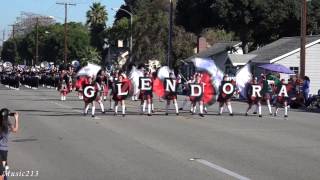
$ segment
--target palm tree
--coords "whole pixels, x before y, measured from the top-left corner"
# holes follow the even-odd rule
[[[90,29],[91,37],[91,45],[96,48],[100,51],[102,51],[103,41],[101,37],[100,39],[100,34],[105,30],[106,26],[106,22],[108,18],[107,16],[108,16],[107,12],[106,7],[99,2],[94,2],[90,8],[90,10],[88,10],[86,15],[87,19],[87,22],[86,22]]]

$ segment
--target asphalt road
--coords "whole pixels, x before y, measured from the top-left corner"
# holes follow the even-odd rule
[[[318,180],[320,176],[320,114],[317,113],[290,111],[288,119],[283,119],[283,110],[278,118],[265,115],[262,119],[254,115],[247,117],[242,115],[247,105],[240,103],[233,103],[235,116],[231,117],[226,114],[222,116],[217,116],[217,104],[209,108],[209,115],[202,118],[196,115],[191,116],[187,111],[178,116],[173,113],[168,116],[163,116],[164,112],[158,112],[152,117],[138,115],[139,107],[139,102],[128,102],[128,115],[124,118],[120,116],[116,117],[109,111],[105,116],[98,112],[96,118],[86,117],[81,115],[83,103],[75,97],[68,97],[68,101],[64,102],[59,101],[58,93],[51,89],[28,90],[24,89],[17,91],[8,89],[0,85],[0,107],[7,107],[21,113],[20,131],[16,134],[12,134],[10,139],[9,162],[11,172],[22,172],[39,174],[35,177],[12,177],[8,179],[30,179],[53,180],[59,179],[74,180],[195,180],[244,179],[273,180],[313,179]],[[156,102],[156,109],[164,107],[164,103]],[[265,107],[263,113],[267,114]]]

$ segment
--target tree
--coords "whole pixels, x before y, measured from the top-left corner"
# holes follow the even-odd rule
[[[15,41],[14,39],[10,39],[6,41],[3,44],[3,48],[1,53],[1,57],[4,61],[8,61],[12,63],[15,63],[18,58],[17,46]]]
[[[198,35],[203,31],[203,29],[210,27],[218,27],[221,23],[219,18],[218,18],[218,14],[214,13],[216,12],[211,10],[210,6],[216,1],[214,0],[178,0],[177,3],[175,17],[175,23],[184,27],[187,31],[192,32]]]
[[[125,42],[127,42],[130,36],[130,24],[129,19],[125,18],[123,18],[114,23],[114,24],[111,28],[107,29],[105,34],[104,37],[106,37],[111,45],[116,46],[117,46],[117,41],[120,40],[124,40],[126,45],[127,44],[129,44]]]
[[[87,25],[89,26],[90,30],[90,42],[92,46],[96,48],[99,52],[101,52],[103,47],[103,40],[101,37],[101,33],[105,30],[106,26],[107,16],[108,15],[105,6],[98,2],[94,2],[90,8],[90,10],[88,10],[86,15],[87,19]]]
[[[166,62],[168,46],[169,6],[169,1],[163,0],[127,0],[125,6],[130,7],[131,12],[134,14],[133,23],[133,59],[135,63],[148,63],[149,60],[158,60],[164,64]],[[196,36],[192,33],[186,32],[183,27],[175,26],[173,36],[173,57],[175,60],[187,58],[193,54],[196,43]],[[124,16],[119,15],[118,20],[116,20],[112,28],[108,30],[107,35],[109,40],[111,40],[112,44],[115,45],[118,39],[126,40],[130,37],[128,16],[124,15]]]
[[[216,42],[223,41],[232,41],[236,39],[236,38],[233,32],[228,33],[223,29],[207,28],[203,30],[201,34],[202,37],[206,38],[207,42],[211,45],[215,44]]]
[[[182,60],[187,58],[193,55],[194,54],[194,50],[196,46],[197,42],[197,38],[193,33],[187,32],[186,31],[183,27],[177,26],[174,27],[174,32],[173,51],[173,58],[177,61],[172,65],[175,67],[181,62],[178,60]]]
[[[63,37],[64,30],[64,26],[60,24],[57,24],[46,27],[40,27],[38,32],[39,36],[38,46],[39,50],[39,62],[46,61],[58,63],[62,63],[64,51],[64,35]],[[68,25],[68,54],[69,58],[73,60],[82,58],[84,56],[83,52],[90,46],[90,40],[89,33],[86,27],[80,23],[69,22]],[[19,55],[23,60],[27,60],[29,65],[35,57],[35,36],[36,32],[34,30],[17,41],[17,44]]]
[[[80,64],[83,66],[87,65],[87,63],[101,64],[101,57],[98,51],[94,48],[90,47],[86,47],[82,53],[80,60]]]
[[[133,13],[134,14],[136,13],[134,12],[138,12],[134,10],[137,9],[138,5],[138,0],[124,0],[125,4],[121,5],[121,7],[120,8],[128,11]],[[115,17],[115,21],[114,21],[115,23],[122,19],[123,18],[125,18],[130,19],[130,15],[127,13],[119,9],[116,13]]]
[[[308,5],[308,34],[320,34],[320,1],[318,0],[312,0]]]
[[[134,46],[133,59],[137,62],[147,62],[152,59],[156,59],[162,62],[165,62],[166,52],[167,47],[168,17],[168,13],[164,10],[166,9],[165,4],[162,0],[137,0],[137,8],[135,9],[136,13],[136,19],[134,25]]]
[[[257,22],[262,21],[263,17],[261,17],[261,13],[264,7],[263,0],[216,0],[214,4],[211,6],[213,11],[218,13],[219,17],[222,21],[222,23],[227,30],[235,32],[242,42],[242,45],[244,52],[248,52],[248,43],[253,40],[252,36],[254,32],[254,28],[257,26]]]
[[[300,35],[300,17],[301,7],[300,0],[285,0],[281,1],[273,0],[268,0],[263,2],[259,13],[260,17],[257,21],[257,26],[253,30],[254,32],[252,38],[253,38],[254,46],[259,46],[267,44],[278,39],[282,37],[295,36]]]

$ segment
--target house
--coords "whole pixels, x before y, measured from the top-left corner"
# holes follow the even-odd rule
[[[242,68],[244,66],[252,59],[256,57],[258,55],[250,54],[228,54],[228,56],[224,66],[225,66],[224,73],[229,75],[231,76],[235,76],[238,70]]]
[[[264,64],[275,63],[283,65],[289,68],[293,71],[298,75],[300,72],[300,37],[284,37],[274,42],[249,53],[248,56],[252,56],[252,58],[248,57],[243,59],[249,60],[253,68],[252,68],[254,75],[259,75],[265,71],[257,66]],[[311,82],[311,94],[316,94],[320,88],[320,36],[307,36],[306,41],[306,61],[305,74],[310,78]],[[290,79],[289,75],[281,74],[281,79]]]
[[[185,77],[189,77],[194,71],[192,60],[195,58],[210,58],[214,60],[217,66],[218,67],[223,71],[227,70],[225,65],[228,59],[228,55],[231,54],[242,54],[241,42],[233,41],[230,42],[218,42],[212,45],[212,46],[202,50],[198,53],[186,59],[182,60],[183,64],[181,68],[182,73]]]

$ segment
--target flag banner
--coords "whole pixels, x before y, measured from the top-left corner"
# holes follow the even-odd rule
[[[156,95],[160,97],[164,97],[165,95],[165,90],[164,83],[165,79],[170,77],[170,73],[174,72],[167,66],[164,66],[162,67],[158,70],[157,77],[154,81],[153,84],[153,91]]]
[[[96,77],[98,73],[101,69],[101,67],[97,65],[89,63],[88,64],[88,65],[80,69],[80,70],[77,74],[77,76],[87,76],[94,77],[92,76]]]
[[[138,69],[134,66],[133,66],[129,76],[129,80],[130,79],[132,84],[133,94],[136,95],[138,94],[140,90],[139,89],[139,79],[144,76],[143,71]]]
[[[209,73],[211,75],[213,82],[213,84],[217,90],[221,84],[221,82],[223,78],[224,74],[216,65],[214,61],[214,60],[207,58],[195,58],[192,60],[197,71],[200,72],[204,71]]]
[[[212,82],[212,78],[210,74],[208,73],[203,72],[202,75],[201,81],[203,84],[204,85],[203,90],[202,100],[205,106],[206,105],[211,105],[215,103],[217,98],[217,94],[218,94],[214,85]]]
[[[196,69],[196,71],[201,73],[202,74],[202,78],[201,80],[204,84],[204,90],[203,94],[202,99],[206,105],[211,105],[216,102],[218,92],[216,91],[218,90],[224,75],[222,71],[218,68],[213,60],[208,58],[195,58],[192,60]]]
[[[246,87],[249,82],[251,82],[251,81],[253,77],[251,71],[250,66],[251,65],[247,64],[238,71],[236,75],[236,84],[237,88],[239,91],[241,96],[246,99],[247,97],[247,89]]]

